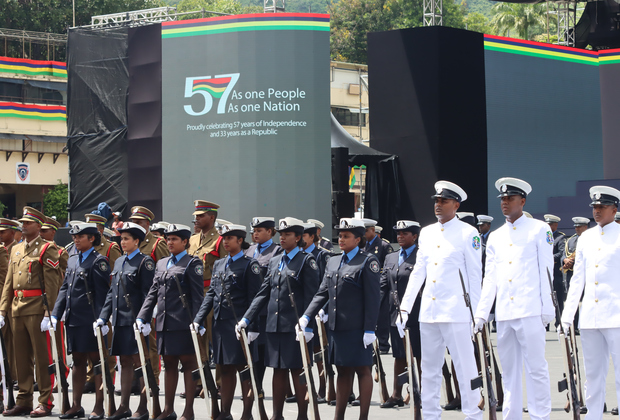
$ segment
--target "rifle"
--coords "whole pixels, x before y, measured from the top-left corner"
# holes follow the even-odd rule
[[[408,328],[405,328],[405,335],[403,338],[403,344],[406,352],[407,370],[406,374],[407,374],[406,380],[409,384],[409,398],[411,419],[420,420],[422,419],[421,408],[421,397],[419,383],[417,379],[417,372],[413,363],[414,358],[410,338],[410,332]],[[390,284],[392,297],[399,317],[402,324],[402,314],[400,304],[400,300],[397,289],[390,277]],[[399,386],[405,383],[404,376],[402,373],[398,379]],[[413,395],[413,404],[411,404],[411,395]]]
[[[145,392],[150,413],[155,418],[155,412],[161,412],[161,408],[159,402],[159,388],[149,359],[145,357],[145,353],[148,349],[144,336],[138,327],[136,320],[136,316],[124,281],[121,274],[119,274],[119,282],[123,290],[124,298],[127,306],[130,310],[132,315],[133,321],[134,337],[137,344],[141,366],[134,370],[138,377],[142,376],[144,381]],[[145,259],[143,259],[138,269],[137,273],[139,273]]]
[[[9,409],[13,408],[15,406],[15,402],[13,390],[13,381],[10,372],[10,368],[6,351],[5,344],[2,332],[0,330],[0,348],[2,360],[2,364],[0,366],[2,369],[2,378],[3,398],[5,402],[7,402],[6,408]]]
[[[249,379],[251,384],[252,390],[256,403],[254,406],[255,411],[254,415],[257,419],[266,420],[268,419],[264,405],[264,397],[260,398],[255,377],[253,362],[246,331],[245,329],[241,329],[240,334],[240,341],[243,347],[244,354],[247,362],[247,367],[243,371],[239,372],[241,382],[242,381]],[[227,302],[233,313],[233,316],[235,320],[235,324],[238,324],[239,320],[236,313],[230,293],[230,285],[224,288],[225,284],[224,279],[222,282],[222,288]],[[247,371],[249,371],[249,378],[245,378],[247,375]]]
[[[48,332],[50,339],[50,344],[52,348],[52,353],[53,363],[48,366],[48,371],[50,375],[54,374],[58,383],[57,387],[58,393],[58,400],[61,401],[61,410],[63,415],[71,406],[68,397],[68,385],[65,373],[65,365],[61,361],[58,354],[58,348],[56,342],[55,329],[52,322],[51,313],[51,309],[46,294],[44,282],[39,274],[39,281],[42,293],[42,299],[44,308],[50,323],[50,329]],[[5,376],[3,382],[3,387],[6,385],[10,389],[8,405],[14,404],[12,381],[7,383],[10,378],[10,369],[8,369],[8,363],[3,337],[2,339],[2,352],[3,352]],[[29,282],[31,282],[32,272],[32,260],[29,264],[28,274]]]
[[[490,325],[488,322],[484,331],[483,332],[483,336],[486,346],[489,351],[490,355],[489,360],[491,372],[495,374],[494,379],[495,388],[494,388],[498,403],[498,406],[503,405],[503,394],[502,376],[499,370],[496,357],[490,337]]]
[[[386,379],[386,374],[381,360],[379,347],[377,339],[373,343],[373,350],[375,369],[375,373],[374,378],[375,382],[380,383],[379,391],[380,399],[383,404],[388,400],[390,396],[389,392],[387,388]]]
[[[114,383],[111,377],[107,361],[108,355],[108,351],[103,341],[101,326],[97,326],[95,330],[96,334],[100,362],[98,366],[94,366],[94,371],[97,375],[99,370],[101,371],[104,402],[109,416],[113,415],[116,411],[114,391]],[[98,320],[98,316],[96,313],[92,293],[83,272],[78,275],[83,279],[85,286],[87,298],[92,310],[94,319]]]
[[[492,372],[489,363],[489,357],[492,357],[489,349],[487,348],[481,332],[475,333],[474,349],[478,356],[480,364],[481,372],[480,376],[471,380],[471,390],[483,387],[483,399],[479,405],[480,410],[484,410],[486,405],[488,414],[487,418],[491,420],[496,420],[496,413],[497,401],[492,385]],[[459,268],[459,275],[464,295],[465,303],[469,310],[472,322],[475,323],[471,301],[465,285],[462,273]]]
[[[207,407],[207,411],[213,420],[221,414],[217,398],[217,388],[210,369],[208,365],[202,362],[200,340],[199,342],[198,333],[193,325],[193,317],[187,302],[185,294],[181,286],[180,281],[177,275],[173,275],[178,289],[180,298],[182,305],[186,310],[190,321],[190,330],[198,364],[198,368],[192,372],[193,379],[196,380],[200,379],[209,392],[205,392],[205,402]],[[211,405],[209,405],[209,399],[207,394],[210,394]]]
[[[581,379],[579,359],[579,355],[574,328],[569,329],[570,334],[571,344],[574,350],[575,366],[575,373],[579,398],[580,407],[584,407],[585,405],[582,389],[582,384]]]
[[[564,379],[558,382],[558,393],[567,390],[567,404],[565,408],[566,413],[570,412],[572,407],[573,419],[580,420],[580,407],[577,389],[575,381],[575,368],[573,360],[574,355],[571,341],[564,330],[561,321],[558,325],[559,329],[559,339],[562,350],[565,371],[564,374]],[[547,274],[550,286],[551,296],[555,310],[557,319],[561,319],[561,316],[556,293],[554,289],[549,269],[547,267]]]
[[[323,373],[326,377],[327,386],[326,399],[329,402],[336,400],[336,392],[334,380],[335,376],[333,368],[326,355],[328,346],[325,325],[318,314],[315,318],[317,324],[317,328],[319,336],[319,340],[321,348],[320,352],[320,356],[323,362],[324,369]]]
[[[285,279],[289,293],[289,297],[297,319],[297,326],[299,330],[297,334],[300,346],[304,371],[300,376],[300,382],[305,382],[308,387],[308,392],[310,411],[310,416],[311,420],[320,420],[318,408],[317,395],[311,371],[309,366],[310,364],[310,355],[308,350],[304,332],[299,323],[299,314],[298,310],[288,276],[286,276]]]

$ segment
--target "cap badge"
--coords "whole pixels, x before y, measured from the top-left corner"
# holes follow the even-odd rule
[[[508,188],[506,184],[503,184],[501,188],[502,192],[506,192]]]
[[[340,228],[347,228],[348,226],[348,224],[346,220],[341,220],[340,224]]]
[[[441,194],[443,190],[442,188],[438,187],[436,189],[436,193],[439,194]]]
[[[285,222],[284,220],[280,222],[280,229],[285,229],[287,228],[287,224],[286,221]]]
[[[255,225],[259,224],[259,220],[258,218],[254,218],[253,220],[253,224]]]
[[[601,193],[599,192],[597,192],[593,194],[594,198],[594,199],[599,200],[601,197]]]
[[[402,221],[398,221],[397,224],[397,228],[401,229],[405,229],[406,227],[405,223]]]

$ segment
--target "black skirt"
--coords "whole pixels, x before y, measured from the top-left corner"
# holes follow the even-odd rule
[[[159,355],[184,355],[195,354],[195,351],[189,327],[189,325],[187,330],[169,331],[157,331],[157,350]]]
[[[364,349],[363,340],[364,331],[358,330],[353,331],[331,331],[329,335],[329,344],[330,362],[337,366],[355,367],[360,366],[371,366],[373,363],[373,357],[372,344]]]
[[[285,333],[266,333],[265,356],[265,366],[282,369],[303,369],[303,362],[301,356],[301,350],[299,342],[297,341],[295,332],[289,332]],[[310,347],[309,354],[312,354],[312,350]],[[310,361],[312,364],[312,356]]]
[[[404,338],[401,338],[396,327],[390,327],[390,341],[391,339],[393,358],[406,359],[406,352],[404,346]],[[421,357],[421,353],[420,336],[419,330],[413,330],[409,329],[409,336],[413,352],[414,357]]]
[[[98,352],[97,340],[94,333],[92,325],[87,325],[85,326],[74,326],[76,327],[66,326],[67,338],[67,351],[70,355],[75,352],[79,353]],[[104,346],[106,342],[106,338],[104,335]]]
[[[134,330],[132,326],[118,326],[114,328],[113,335],[111,351],[111,355],[117,356],[124,355],[134,355],[138,353],[137,343],[135,339],[135,335]]]
[[[243,348],[240,341],[236,339],[235,328],[236,323],[233,319],[225,320],[213,319],[213,326],[212,334],[213,346],[213,355],[214,363],[226,365],[248,365]],[[254,348],[254,343],[250,343],[250,350],[253,361],[257,361],[257,354]]]

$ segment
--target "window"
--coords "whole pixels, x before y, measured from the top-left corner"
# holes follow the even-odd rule
[[[339,123],[344,126],[359,126],[360,124],[359,119],[360,113],[355,112],[351,112],[348,108],[342,108],[332,107],[331,110],[334,116]],[[362,117],[361,124],[364,128],[366,125],[366,114],[362,113]]]
[[[64,105],[63,95],[57,90],[37,87],[19,83],[0,82],[0,101],[47,104],[54,105]]]

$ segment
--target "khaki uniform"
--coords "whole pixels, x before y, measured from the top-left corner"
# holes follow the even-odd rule
[[[114,242],[110,242],[102,235],[100,244],[94,247],[95,251],[96,251],[101,255],[106,257],[109,261],[110,267],[114,267],[115,262],[122,254],[120,247]]]
[[[11,326],[12,320],[11,321],[10,310],[5,318],[5,326],[1,329],[6,349],[6,356],[9,362],[11,378],[16,381],[17,375],[15,365],[13,338],[13,334]],[[4,270],[0,269],[0,290],[2,290],[4,286],[8,269],[11,251],[13,247],[18,243],[14,241],[6,247],[7,252],[6,255],[6,267]],[[0,394],[0,402],[3,398]]]
[[[51,409],[53,405],[52,386],[53,377],[48,372],[48,366],[51,362],[47,349],[47,333],[42,333],[40,327],[45,311],[41,296],[41,282],[44,286],[48,304],[53,305],[56,299],[61,282],[59,256],[58,249],[54,243],[50,243],[42,256],[40,255],[42,248],[47,242],[39,236],[30,243],[21,242],[12,248],[8,271],[0,303],[0,312],[11,315],[14,334],[14,347],[20,351],[14,354],[19,390],[16,400],[16,404],[23,407],[33,407],[34,368],[36,367],[36,373],[39,390],[39,403]]]
[[[161,259],[170,255],[165,239],[156,237],[149,231],[146,235],[144,240],[140,244],[140,252],[153,258],[154,262],[156,263]],[[149,356],[154,375],[159,385],[160,367],[160,358],[157,351],[156,335],[154,323],[151,319],[151,324],[152,330],[149,336]]]
[[[220,236],[214,227],[205,234],[200,233],[192,235],[189,242],[188,254],[199,258],[203,262],[204,268],[203,272],[204,290],[205,295],[209,289],[210,285],[213,267],[214,263],[219,259],[228,256],[227,252],[224,248],[222,240],[218,240]],[[213,314],[211,310],[205,321],[206,333],[203,337],[204,343],[204,348],[207,352],[209,348],[209,343],[212,339],[212,324]],[[203,354],[203,360],[207,360],[207,355]]]

